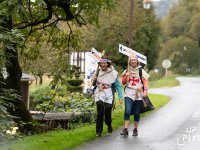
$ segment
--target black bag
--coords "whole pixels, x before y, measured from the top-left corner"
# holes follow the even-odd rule
[[[148,96],[147,97],[143,97],[143,98],[140,110],[140,114],[143,113],[147,112],[148,111],[154,110],[154,107],[150,100]]]
[[[150,100],[148,96],[147,97],[143,97],[142,103],[140,111],[140,113],[144,113],[151,110],[154,110],[154,107]],[[142,76],[142,68],[139,68],[139,73],[140,79],[143,85]]]

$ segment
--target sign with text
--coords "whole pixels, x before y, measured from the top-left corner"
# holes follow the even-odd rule
[[[138,59],[138,61],[140,61],[142,63],[147,64],[147,57],[129,48],[121,44],[119,44],[119,52],[130,57],[131,56],[136,55]]]

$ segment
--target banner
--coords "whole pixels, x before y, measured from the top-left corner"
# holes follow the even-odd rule
[[[100,62],[101,58],[102,54],[101,56],[101,52],[100,54],[95,48],[92,48],[91,52],[91,56],[98,62]]]
[[[84,88],[84,93],[90,92],[92,92],[88,90],[91,90],[93,88],[92,83],[92,77],[96,70],[98,66],[98,62],[100,62],[102,54],[95,49],[96,48],[92,48],[93,49],[89,52],[86,52],[85,59],[85,78],[84,83],[85,81]]]
[[[119,44],[119,52],[130,57],[130,56],[135,55],[137,56],[139,62],[140,61],[142,63],[147,64],[147,57],[129,48],[121,44]]]

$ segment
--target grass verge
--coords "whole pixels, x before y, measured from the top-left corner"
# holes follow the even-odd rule
[[[171,87],[178,86],[180,84],[178,80],[176,80],[176,76],[173,76],[169,77],[161,79],[154,81],[150,81],[149,83],[149,87],[152,88],[156,88],[167,87]]]
[[[64,130],[48,132],[48,133],[30,136],[29,137],[25,137],[19,140],[8,143],[4,146],[0,148],[0,149],[5,150],[69,150],[78,146],[88,141],[90,141],[96,138],[95,135],[95,124],[89,124],[79,128],[68,131]],[[117,103],[116,108],[113,112],[113,120],[112,124],[114,129],[116,129],[122,126],[123,126],[123,122],[124,106]],[[149,96],[152,102],[156,109],[166,104],[169,100],[169,98],[165,96],[161,95],[149,94]],[[107,128],[105,124],[103,134],[105,135],[107,132]],[[144,116],[148,113],[146,113],[141,116]]]

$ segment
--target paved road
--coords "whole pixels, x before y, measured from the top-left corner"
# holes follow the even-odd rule
[[[122,128],[105,137],[99,138],[89,143],[87,143],[75,150],[128,150],[132,149],[137,150],[199,150],[200,148],[200,78],[192,78],[181,77],[177,78],[180,82],[180,86],[171,88],[153,89],[150,90],[151,93],[155,93],[167,95],[171,98],[170,102],[162,108],[141,119],[139,129],[139,133],[138,137],[134,137],[130,134],[127,138],[120,136],[119,134]],[[132,130],[132,127],[128,130]]]

